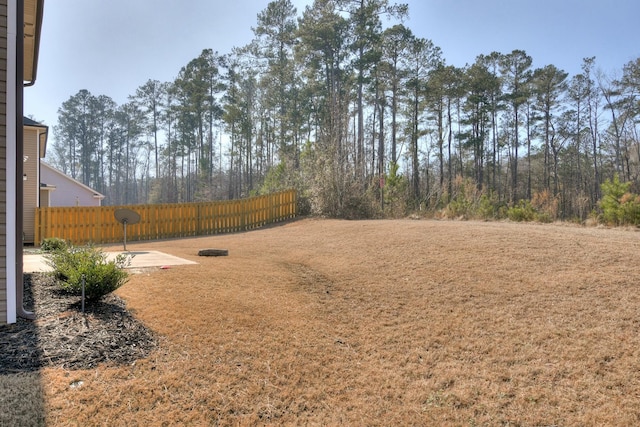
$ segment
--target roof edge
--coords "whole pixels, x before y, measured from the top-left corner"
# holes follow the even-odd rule
[[[31,80],[27,82],[23,82],[23,86],[26,87],[33,86],[36,80],[38,67],[38,62],[40,46],[42,25],[44,12],[44,0],[37,0],[37,6],[34,40],[34,48],[33,56],[32,73]]]
[[[94,198],[99,198],[97,199],[103,200],[106,196],[77,180],[73,178],[61,171],[52,166],[44,161],[40,161],[41,166],[45,167],[58,174],[75,183],[85,189],[93,193],[94,193]]]

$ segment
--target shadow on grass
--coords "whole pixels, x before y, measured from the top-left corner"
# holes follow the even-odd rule
[[[41,376],[39,370],[42,365],[42,356],[39,344],[39,332],[35,322],[19,318],[15,324],[0,326],[0,425],[14,426],[12,425],[36,426],[45,425],[45,408],[44,393]],[[25,290],[25,306],[28,310],[32,310],[34,306],[34,299],[32,289],[32,275],[24,274]]]
[[[158,346],[157,337],[129,312],[124,301],[114,294],[109,294],[97,301],[88,301],[82,314],[80,297],[61,291],[54,277],[45,273],[24,274],[25,290],[25,308],[36,313],[36,320],[30,321],[19,318],[15,324],[0,326],[0,426],[44,425],[46,404],[40,369],[47,366],[73,370],[94,368],[100,363],[124,365],[145,357]]]

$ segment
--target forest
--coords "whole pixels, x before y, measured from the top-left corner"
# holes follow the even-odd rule
[[[374,218],[436,213],[452,217],[498,218],[513,214],[526,217],[531,213],[549,220],[583,221],[602,212],[603,195],[638,201],[640,165],[640,58],[623,65],[615,77],[599,71],[595,57],[584,58],[580,73],[572,76],[552,64],[533,69],[533,59],[524,51],[486,52],[462,68],[448,65],[441,49],[428,39],[418,38],[406,24],[409,7],[384,0],[316,0],[300,14],[289,0],[273,0],[257,17],[252,43],[223,54],[208,48],[181,68],[172,82],[146,81],[120,106],[107,95],[80,90],[60,106],[48,158],[55,167],[105,195],[104,204],[176,203],[239,198],[289,188],[299,190],[301,212],[338,218]]]

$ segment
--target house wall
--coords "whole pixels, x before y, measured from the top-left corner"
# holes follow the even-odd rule
[[[38,171],[39,156],[38,149],[38,130],[34,128],[24,128],[23,141],[24,139],[24,156],[28,157],[23,166],[27,180],[23,182],[23,192],[24,196],[23,205],[23,243],[30,244],[34,244],[35,226],[35,212],[38,205],[39,182]]]
[[[55,190],[51,192],[49,202],[50,207],[87,206],[101,206],[101,200],[94,197],[95,192],[82,186],[77,182],[70,178],[52,169],[46,165],[42,163],[40,172],[41,176],[40,182],[55,186]]]
[[[41,187],[40,192],[39,208],[45,208],[50,207],[50,196],[51,190],[49,189],[42,189]]]
[[[0,63],[5,65],[0,71],[0,323],[5,323],[7,320],[7,289],[8,285],[7,276],[7,235],[6,228],[7,210],[6,193],[7,189],[6,176],[7,176],[6,169],[7,164],[6,159],[7,134],[6,129],[7,122],[6,118],[7,104],[7,69],[6,71],[8,37],[7,0],[0,0]]]

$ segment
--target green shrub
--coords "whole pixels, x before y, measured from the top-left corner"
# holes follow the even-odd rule
[[[385,206],[384,209],[386,216],[394,218],[404,217],[408,213],[409,199],[408,193],[409,183],[408,178],[400,172],[400,165],[394,161],[389,164],[389,170],[387,174],[385,174],[384,181],[383,194]]]
[[[615,225],[640,225],[640,196],[628,191],[630,190],[631,182],[621,183],[616,175],[612,181],[608,179],[601,185],[602,193],[602,198],[599,203],[602,210],[602,218],[605,223]]]
[[[631,224],[636,226],[640,225],[640,196],[631,193],[627,193],[623,197],[621,201],[622,204],[623,220],[625,224]]]
[[[68,244],[66,240],[59,238],[54,237],[52,238],[46,238],[42,241],[41,246],[41,250],[45,252],[50,252],[67,248]]]
[[[537,198],[534,194],[533,201],[521,200],[514,206],[507,208],[506,215],[511,221],[524,222],[536,221],[544,223],[551,223],[556,219],[557,211],[557,205],[555,199],[552,200],[548,203],[540,203],[540,198]]]
[[[554,219],[549,213],[543,212],[541,213],[537,213],[535,216],[535,220],[542,223],[551,223],[555,220]]]
[[[532,221],[536,219],[536,212],[534,208],[529,201],[525,200],[519,200],[518,204],[508,209],[507,214],[508,218],[513,221],[524,222]]]
[[[82,279],[85,278],[85,297],[89,300],[98,300],[105,295],[117,289],[128,281],[128,273],[122,269],[130,264],[131,255],[119,254],[115,260],[107,260],[107,255],[99,249],[92,247],[74,247],[70,245],[65,248],[59,249],[45,254],[46,263],[52,267],[54,276],[58,281],[63,290],[74,295],[82,295]]]
[[[487,220],[496,218],[498,214],[496,204],[487,194],[483,194],[480,198],[477,210],[477,215],[479,218]]]

